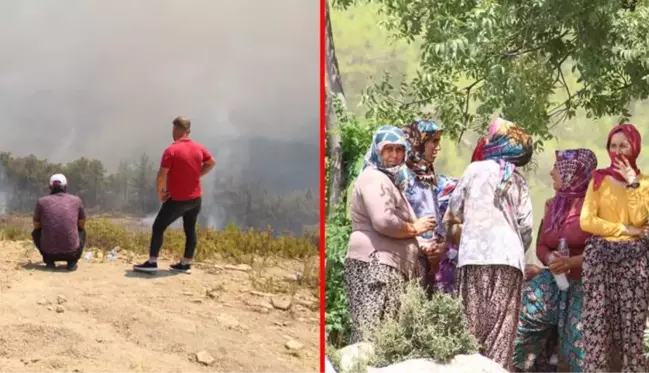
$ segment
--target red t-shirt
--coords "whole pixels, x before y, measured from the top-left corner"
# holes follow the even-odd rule
[[[185,201],[201,197],[200,173],[204,163],[213,157],[203,146],[195,142],[189,138],[183,138],[176,141],[165,150],[162,156],[161,164],[161,168],[168,168],[167,185],[167,191],[170,195],[172,200],[177,201]]]

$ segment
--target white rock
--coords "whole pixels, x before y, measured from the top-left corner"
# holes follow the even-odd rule
[[[404,372],[413,373],[503,373],[507,372],[507,370],[493,361],[479,354],[473,354],[471,355],[459,355],[449,362],[445,364],[425,359],[414,359],[402,362],[381,368],[367,367],[367,373],[400,373]],[[365,342],[349,345],[337,351],[340,359],[340,372],[350,372],[358,367],[359,363],[362,366],[368,363],[372,359],[374,352],[372,344]]]
[[[414,373],[507,373],[506,369],[489,359],[479,354],[471,355],[458,355],[450,362],[446,364],[438,363],[430,360],[422,359],[415,359],[406,361],[381,368],[376,368],[368,367],[367,373],[399,373],[403,372]]]
[[[291,306],[292,302],[291,298],[287,297],[275,297],[271,298],[272,307],[282,310],[288,310]]]
[[[197,353],[196,354],[196,360],[200,363],[208,366],[214,363],[215,359],[206,351],[201,351]]]
[[[342,372],[347,372],[353,370],[357,365],[357,363],[364,363],[370,360],[374,353],[374,349],[372,344],[367,342],[362,342],[347,346],[337,351],[340,358],[340,363],[339,367]]]
[[[325,373],[336,373],[336,371],[329,359],[328,357],[325,357]]]

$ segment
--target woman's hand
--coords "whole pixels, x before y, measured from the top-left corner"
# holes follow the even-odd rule
[[[436,219],[434,216],[426,216],[428,217],[423,217],[417,220],[413,223],[413,226],[415,230],[417,235],[419,235],[432,230],[436,227],[437,224]]]
[[[627,183],[627,184],[631,184],[638,180],[635,171],[631,166],[626,157],[622,156],[616,159],[614,166],[615,171],[623,177]]]
[[[640,237],[645,235],[647,230],[649,230],[646,225],[645,227],[639,228],[632,226],[625,226],[625,234],[629,236],[636,237]]]
[[[532,280],[532,279],[542,272],[542,268],[532,264],[530,264],[525,266],[525,277],[526,281]]]
[[[447,251],[448,247],[447,243],[443,241],[439,242],[436,242],[429,246],[422,248],[429,262],[439,262],[444,253]]]
[[[557,275],[564,274],[568,272],[572,269],[572,263],[569,257],[563,256],[553,251],[549,256],[549,261],[548,268],[553,274]]]

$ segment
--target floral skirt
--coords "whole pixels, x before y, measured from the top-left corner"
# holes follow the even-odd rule
[[[511,370],[512,359],[518,319],[520,313],[522,288],[524,279],[522,271],[514,267],[503,265],[469,265],[458,268],[457,288],[458,294],[463,304],[468,323],[469,329],[476,338],[482,347],[481,351],[483,355],[500,364],[507,369]]]
[[[350,344],[370,341],[375,330],[386,317],[396,317],[400,306],[400,299],[405,288],[406,278],[402,272],[395,268],[379,263],[377,256],[373,254],[369,262],[352,259],[346,259],[344,277],[351,323],[351,335]]]
[[[583,289],[581,280],[570,280],[570,287],[565,291],[560,291],[551,272],[545,269],[524,288],[521,312],[518,323],[514,354],[514,366],[523,372],[543,372],[552,370],[549,360],[551,356],[558,348],[562,359],[569,365],[571,372],[581,372],[585,356],[582,337],[583,324],[581,315],[582,309]]]
[[[644,239],[635,241],[608,241],[598,237],[592,237],[587,241],[584,253],[583,276],[584,297],[583,302],[583,342],[585,353],[584,372],[598,372],[611,371],[611,355],[621,353],[621,372],[647,372],[647,360],[644,355],[643,337],[649,302],[649,241]]]

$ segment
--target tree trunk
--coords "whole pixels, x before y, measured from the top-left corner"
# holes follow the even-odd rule
[[[343,170],[341,140],[340,136],[334,132],[336,124],[333,97],[337,97],[344,105],[344,95],[341,77],[339,71],[338,64],[335,52],[330,16],[329,1],[325,0],[325,33],[326,83],[325,111],[326,123],[328,156],[330,163],[330,176],[328,188],[328,192],[327,215],[333,212],[332,208],[341,201],[342,192],[344,187],[343,182]]]

